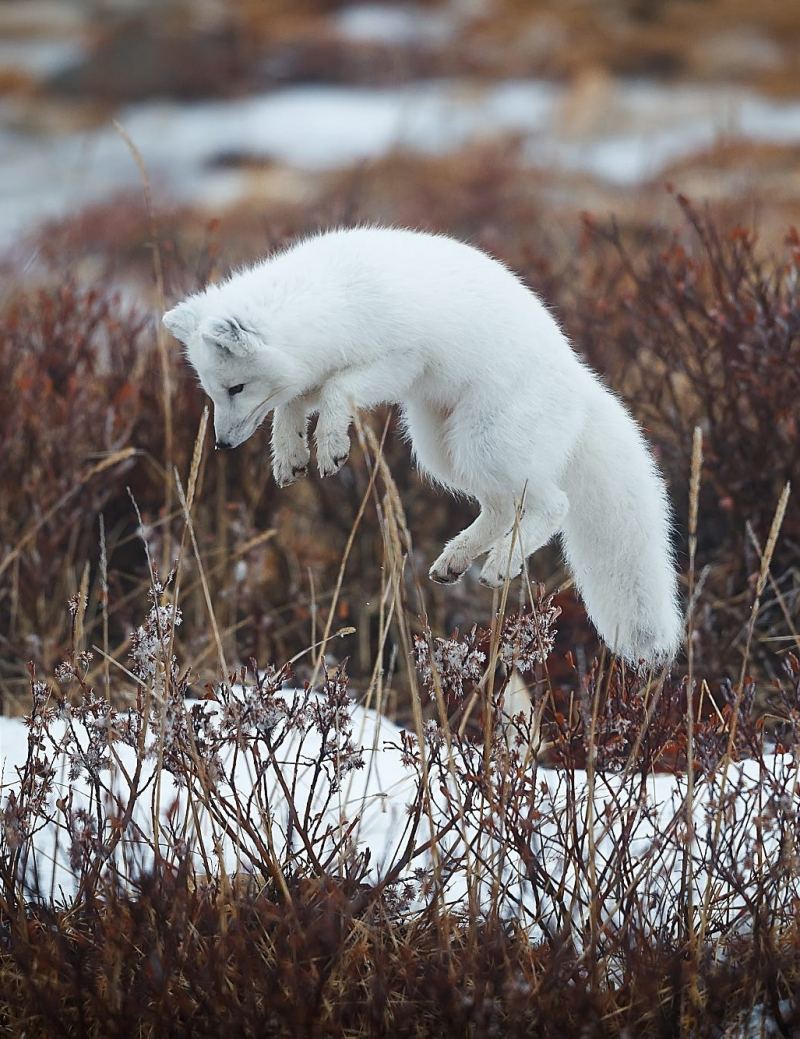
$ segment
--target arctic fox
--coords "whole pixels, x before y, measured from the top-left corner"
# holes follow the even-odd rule
[[[473,523],[451,540],[429,570],[431,579],[446,584],[459,580],[477,557],[486,556],[479,580],[494,587],[519,574],[526,558],[561,531],[567,559],[594,625],[610,648],[631,662],[666,663],[676,654],[682,629],[670,542],[670,513],[664,484],[639,428],[621,403],[577,356],[545,305],[504,265],[475,248],[445,236],[396,229],[354,228],[313,235],[187,299],[163,316],[164,324],[184,344],[203,388],[214,402],[217,448],[232,448],[247,440],[273,409],[272,451],[274,478],[281,487],[306,474],[309,461],[307,418],[316,412],[316,463],[323,478],[339,471],[350,451],[349,429],[355,409],[397,403],[418,467],[439,485],[477,499],[481,511]]]

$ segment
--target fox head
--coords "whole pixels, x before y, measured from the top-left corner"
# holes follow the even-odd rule
[[[201,385],[213,402],[216,445],[218,449],[237,447],[252,435],[272,409],[297,395],[296,375],[289,357],[269,345],[268,337],[254,322],[210,306],[211,300],[204,294],[187,299],[163,315],[163,323],[172,334],[185,345],[187,357],[197,373]]]

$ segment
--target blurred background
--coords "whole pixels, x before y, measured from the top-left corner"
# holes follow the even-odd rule
[[[0,5],[0,144],[4,154],[0,240],[10,246],[44,219],[61,219],[137,187],[137,171],[110,121],[119,120],[142,152],[159,206],[191,205],[217,217],[245,207],[263,214],[326,203],[333,185],[350,175],[369,216],[420,220],[419,207],[409,200],[414,176],[440,184],[454,167],[501,168],[511,191],[533,193],[556,214],[609,209],[629,217],[664,212],[663,183],[741,208],[769,205],[765,220],[781,231],[800,200],[800,7],[792,0],[459,0],[420,3],[338,3],[331,0],[4,0]],[[427,222],[442,220],[432,199]]]
[[[136,495],[157,560],[181,525],[173,494],[165,490],[173,464],[186,473],[203,401],[174,344],[159,355],[156,318],[162,305],[307,230],[365,220],[443,230],[481,245],[512,264],[553,305],[577,346],[631,402],[655,445],[675,496],[680,566],[686,563],[685,521],[692,428],[700,422],[707,441],[698,566],[708,568],[698,608],[697,659],[710,676],[735,673],[741,663],[749,590],[781,485],[796,470],[797,236],[789,229],[800,220],[800,5],[794,0],[451,0],[411,3],[340,3],[328,0],[1,0],[0,10],[0,234],[3,330],[0,435],[4,464],[0,530],[0,685],[7,705],[24,693],[28,658],[50,669],[75,635],[64,603],[78,591],[89,599],[80,637],[89,645],[101,632],[101,603],[108,601],[109,648],[124,654],[127,634],[143,614],[147,569],[127,489]],[[362,459],[326,485],[314,478],[279,494],[270,479],[262,436],[240,452],[204,463],[197,524],[231,660],[282,658],[306,644],[335,581],[341,553],[368,476]],[[356,676],[372,673],[381,555],[378,521],[366,518],[346,575],[337,619],[359,630],[342,644]],[[441,542],[472,516],[470,506],[445,500],[410,473],[406,450],[390,430],[389,450],[414,538],[418,574],[424,575]],[[776,653],[793,645],[800,521],[790,506],[777,586],[755,639],[760,668],[774,674]],[[455,590],[425,589],[430,622],[440,632],[490,619],[492,597],[469,578]],[[578,681],[597,646],[577,600],[565,592],[558,658],[565,682]],[[211,668],[205,607],[187,584],[186,661]],[[565,578],[556,551],[538,558],[534,575],[555,589]]]

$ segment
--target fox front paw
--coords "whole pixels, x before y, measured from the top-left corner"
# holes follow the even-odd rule
[[[286,487],[299,478],[307,475],[310,456],[308,448],[304,446],[296,448],[291,454],[276,455],[273,459],[273,473],[276,484],[280,487]]]
[[[349,457],[350,443],[348,434],[334,433],[317,439],[317,464],[321,477],[325,478],[334,474],[340,470]]]

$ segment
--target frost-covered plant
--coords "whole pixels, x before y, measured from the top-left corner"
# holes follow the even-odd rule
[[[55,772],[52,760],[48,752],[48,730],[57,713],[52,703],[47,685],[36,678],[32,670],[31,675],[31,690],[32,704],[30,713],[24,717],[28,731],[28,753],[18,789],[9,792],[2,809],[3,836],[9,848],[15,853],[22,851],[46,813],[48,803],[53,791]]]
[[[555,623],[561,612],[560,607],[555,604],[553,595],[546,596],[540,587],[535,605],[532,609],[507,616],[503,621],[499,645],[500,658],[507,668],[515,668],[521,672],[526,673],[533,671],[537,664],[544,664],[552,651],[556,635]]]
[[[280,689],[290,677],[291,671],[287,666],[277,671],[272,665],[261,672],[255,667],[253,683],[248,682],[245,674],[240,684],[222,686],[217,694],[222,705],[218,718],[219,731],[222,737],[240,741],[242,746],[256,739],[265,739],[271,736],[281,722],[290,722],[294,726],[300,726],[304,719],[300,711],[293,711],[284,698],[279,695]]]
[[[155,574],[153,586],[147,591],[152,603],[145,622],[130,634],[132,670],[135,675],[156,694],[164,694],[166,681],[176,682],[178,677],[177,664],[172,649],[175,629],[182,623],[181,613],[177,606],[161,603],[161,599],[172,579],[170,574],[163,585]]]
[[[422,684],[429,693],[433,692],[438,681],[444,695],[461,701],[466,691],[478,685],[485,675],[493,640],[492,631],[475,625],[466,636],[459,637],[458,631],[449,639],[433,637],[427,625],[421,635],[414,635],[414,663]],[[514,668],[522,672],[531,672],[539,664],[544,664],[552,650],[556,634],[555,623],[561,611],[551,596],[546,596],[541,586],[531,608],[499,618],[496,660],[505,666],[506,678]]]
[[[437,638],[433,640],[433,654],[430,648],[430,632],[426,636],[414,635],[415,664],[423,685],[429,692],[433,690],[437,678],[444,692],[458,699],[463,698],[465,681],[469,686],[477,683],[482,676],[486,658],[486,654],[474,645],[477,634],[477,628],[473,628],[469,636],[464,640],[459,640],[457,635],[449,639]]]
[[[254,973],[245,987],[259,991],[259,1006],[292,1006],[311,972],[328,1006],[337,1009],[346,990],[354,1008],[384,985],[387,963],[406,963],[418,979],[442,965],[443,993],[470,954],[469,982],[482,976],[492,999],[468,995],[492,1020],[523,1012],[545,978],[589,997],[624,986],[626,1014],[640,1024],[652,1008],[639,974],[643,961],[659,964],[656,991],[662,991],[668,963],[687,963],[687,893],[692,890],[699,970],[710,980],[720,957],[705,957],[715,943],[730,963],[795,927],[800,832],[795,770],[790,763],[769,769],[749,686],[718,689],[715,704],[698,704],[695,729],[695,846],[687,828],[687,780],[669,777],[672,802],[655,802],[650,794],[660,772],[685,767],[687,682],[595,667],[585,676],[581,694],[566,701],[542,669],[557,613],[551,601],[453,639],[417,639],[415,662],[429,694],[411,728],[400,730],[394,750],[407,774],[390,858],[375,864],[372,845],[358,830],[362,803],[347,796],[357,772],[381,768],[382,747],[360,747],[346,667],[319,665],[319,681],[298,686],[290,667],[244,668],[205,688],[203,700],[188,699],[191,678],[173,654],[162,589],[141,626],[137,647],[150,646],[134,660],[137,698],[131,709],[116,710],[86,682],[87,659],[75,655],[60,666],[58,694],[33,676],[28,759],[19,787],[3,801],[0,846],[0,942],[5,908],[46,894],[31,881],[31,854],[37,829],[57,819],[63,831],[62,856],[78,879],[78,894],[55,934],[71,951],[77,921],[91,921],[91,935],[76,946],[85,955],[145,948],[147,965],[125,967],[137,985],[144,976],[192,1007],[214,965],[234,963],[238,980],[226,975],[220,1000],[235,992],[254,957],[272,981],[269,997]],[[525,665],[534,709],[509,721],[504,711],[505,677],[486,673],[493,654],[504,670]],[[795,660],[789,658],[782,692],[782,738],[788,740],[797,706]],[[733,755],[752,754],[751,772],[732,763],[729,781],[719,771],[734,714],[738,720]],[[478,698],[482,706],[472,726],[449,725],[439,692],[459,719]],[[332,991],[325,972],[353,962],[359,996],[338,973]],[[166,811],[158,817],[158,836],[147,825],[159,786]],[[375,1005],[393,1028],[400,1013],[375,996]],[[59,786],[57,760],[67,762],[69,791]],[[792,960],[780,953],[782,970],[792,977]],[[104,1012],[103,986],[91,1013]],[[91,791],[88,805],[76,795],[79,788]]]
[[[344,777],[350,772],[364,768],[363,749],[353,744],[352,715],[354,702],[349,693],[344,662],[331,672],[324,666],[324,678],[320,698],[309,701],[308,710],[314,727],[322,738],[321,759],[330,763],[332,769],[331,790],[336,793],[340,788]]]

